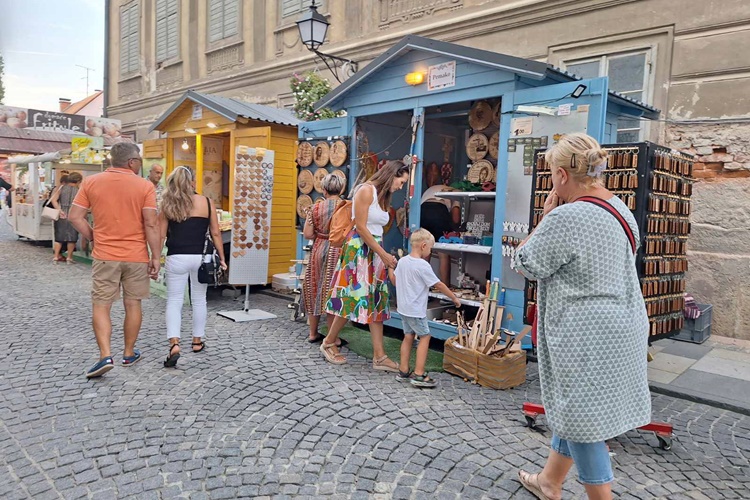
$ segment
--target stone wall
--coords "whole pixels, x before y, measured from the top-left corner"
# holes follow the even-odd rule
[[[726,124],[692,125],[670,125],[667,130],[667,145],[692,153],[697,156],[695,175],[699,179],[694,186],[692,224],[689,246],[688,292],[700,303],[713,304],[713,317],[712,334],[741,339],[750,340],[750,124]]]

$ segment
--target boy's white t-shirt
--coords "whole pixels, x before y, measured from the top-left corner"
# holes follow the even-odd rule
[[[397,312],[401,315],[419,318],[426,318],[429,288],[433,286],[440,281],[427,261],[407,255],[399,260],[394,273],[396,277]]]

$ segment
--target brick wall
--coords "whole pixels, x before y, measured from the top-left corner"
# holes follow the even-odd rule
[[[700,179],[713,180],[740,178],[750,178],[750,123],[745,124],[708,124],[670,125],[667,129],[667,144],[671,147],[696,155],[695,176]]]

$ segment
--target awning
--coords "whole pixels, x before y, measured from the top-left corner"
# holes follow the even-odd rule
[[[41,154],[70,148],[72,138],[78,136],[74,134],[27,129],[18,129],[6,126],[0,126],[0,153],[9,154]],[[104,142],[105,146],[110,146],[119,142],[133,142],[128,138],[116,138],[104,137]]]
[[[72,151],[68,149],[55,152],[31,156],[20,156],[7,159],[7,163],[11,164],[26,165],[24,164],[56,161],[61,159]]]

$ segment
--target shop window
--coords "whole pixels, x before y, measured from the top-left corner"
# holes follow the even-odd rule
[[[649,51],[639,51],[625,54],[609,55],[583,60],[571,61],[566,63],[566,70],[582,78],[593,78],[603,76],[608,76],[610,89],[630,98],[647,103],[652,99],[649,87],[649,77],[651,70],[651,60]],[[642,121],[636,118],[619,117],[617,142],[636,142],[642,139],[643,132]]]
[[[209,13],[208,38],[211,43],[237,36],[239,32],[240,7],[239,0],[209,0]]]
[[[138,72],[140,68],[140,44],[139,35],[140,15],[138,2],[136,1],[121,7],[120,12],[120,70],[121,76],[129,75]]]
[[[178,0],[156,0],[156,27],[155,31],[156,47],[156,62],[162,62],[179,57],[179,25]]]
[[[280,5],[280,14],[281,19],[297,15],[307,10],[313,0],[281,0]],[[319,12],[325,12],[326,1],[317,0],[316,3]]]

